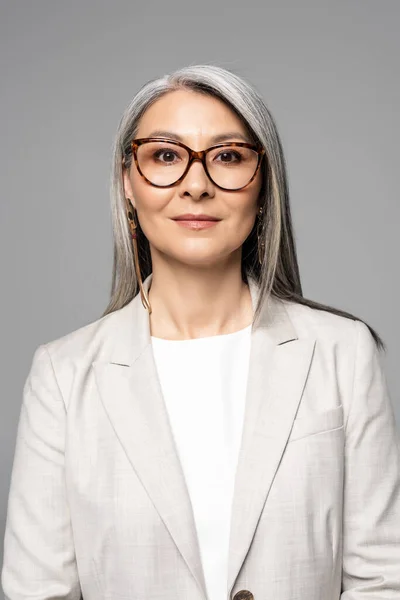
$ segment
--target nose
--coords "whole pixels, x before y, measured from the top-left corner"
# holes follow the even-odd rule
[[[180,185],[182,194],[188,194],[193,197],[201,197],[205,194],[211,195],[212,191],[214,187],[212,182],[209,178],[200,159],[196,158],[192,163],[187,173]]]

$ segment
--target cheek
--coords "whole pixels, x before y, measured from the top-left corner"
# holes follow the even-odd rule
[[[231,218],[225,222],[225,233],[228,239],[240,243],[241,244],[246,240],[253,228],[256,218],[254,205],[247,209],[238,210],[234,213],[233,211]]]
[[[141,223],[149,222],[161,214],[168,212],[167,207],[171,200],[172,195],[170,190],[162,190],[148,185],[138,174],[132,178],[132,187],[137,209],[140,216]]]
[[[254,192],[250,195],[236,196],[233,201],[230,201],[230,207],[228,211],[229,217],[228,222],[229,226],[233,228],[236,227],[238,231],[242,232],[246,230],[250,233],[257,215],[257,200],[258,196]]]

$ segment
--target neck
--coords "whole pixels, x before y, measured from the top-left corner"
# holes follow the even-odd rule
[[[246,327],[252,323],[253,315],[253,310],[250,291],[247,285],[242,280],[240,264],[237,268],[209,269],[195,269],[185,265],[181,268],[165,269],[156,269],[153,262],[153,272],[151,284],[148,295],[152,310],[150,317],[150,329],[153,336],[174,340],[188,339],[232,333]]]

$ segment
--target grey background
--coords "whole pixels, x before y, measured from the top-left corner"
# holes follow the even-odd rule
[[[36,347],[97,319],[107,304],[112,270],[112,243],[108,188],[112,142],[121,113],[144,81],[188,64],[211,63],[231,69],[250,80],[263,95],[279,126],[288,164],[292,208],[304,295],[357,314],[375,327],[388,345],[385,367],[398,425],[400,421],[398,362],[399,316],[399,208],[400,122],[399,109],[400,3],[396,0],[269,1],[240,3],[236,9],[233,2],[173,2],[18,0],[0,2],[1,155],[0,160],[1,201],[0,242],[1,279],[0,346],[2,393],[0,431],[0,538],[3,538],[9,483],[23,386]]]

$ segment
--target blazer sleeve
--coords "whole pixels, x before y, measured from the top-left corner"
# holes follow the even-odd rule
[[[362,321],[355,321],[357,336],[354,372],[353,394],[347,420],[345,442],[345,469],[343,519],[343,555],[341,600],[398,600],[400,596],[400,447],[393,408],[378,348],[367,326]]]
[[[23,600],[30,598],[37,600],[58,599],[79,600],[81,593],[76,564],[73,539],[66,493],[64,466],[64,454],[66,415],[65,405],[58,386],[48,351],[45,345],[41,345],[34,352],[30,371],[24,385],[22,406],[20,412],[9,493],[4,544],[4,555],[1,581],[6,600]]]

